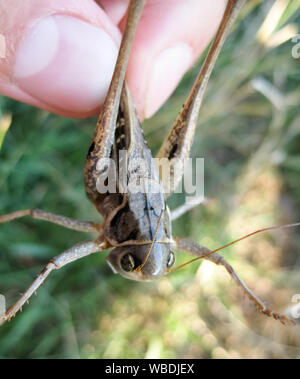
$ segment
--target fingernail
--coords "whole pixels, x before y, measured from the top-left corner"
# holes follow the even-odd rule
[[[21,44],[17,52],[13,74],[13,82],[24,91],[37,99],[57,108],[70,112],[80,113],[87,112],[96,108],[103,102],[112,76],[118,52],[118,46],[106,32],[72,16],[60,15],[54,15],[41,20],[33,28]]]
[[[144,114],[146,118],[151,117],[167,99],[176,87],[181,78],[191,65],[193,56],[191,47],[185,43],[182,42],[172,46],[162,51],[156,58],[153,67],[152,72],[149,76],[148,88],[145,100]]]

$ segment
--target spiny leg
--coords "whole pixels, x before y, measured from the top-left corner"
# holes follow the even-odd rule
[[[230,28],[239,10],[245,2],[245,0],[228,0],[224,14],[214,39],[204,62],[196,79],[193,87],[182,109],[174,123],[169,133],[165,139],[157,155],[157,158],[167,158],[171,164],[170,173],[161,179],[165,189],[166,197],[170,195],[170,187],[172,192],[180,181],[182,177],[184,168],[184,161],[189,155],[198,118],[200,108],[205,91],[212,71],[218,56],[227,36]]]
[[[0,315],[0,325],[9,320],[16,314],[35,292],[46,279],[53,270],[58,269],[68,264],[93,253],[98,252],[107,248],[106,242],[101,242],[97,241],[88,241],[79,243],[75,245],[61,254],[53,258],[45,267],[40,273],[34,281],[17,302],[7,309],[4,315]]]
[[[51,213],[38,209],[27,209],[25,210],[21,210],[4,215],[0,215],[0,223],[8,222],[25,216],[29,216],[35,219],[38,219],[54,223],[69,229],[85,232],[94,232],[99,233],[101,230],[101,224],[90,222],[85,222],[63,216]]]
[[[253,302],[257,309],[268,316],[280,321],[283,324],[295,325],[295,321],[291,320],[285,316],[275,312],[267,308],[265,304],[256,296],[253,293],[241,279],[231,266],[222,256],[217,253],[215,253],[208,255],[212,250],[200,245],[193,241],[188,239],[180,239],[176,238],[175,240],[177,248],[188,252],[198,257],[202,257],[215,263],[215,264],[224,266],[227,271],[235,281],[242,289],[245,295]]]
[[[131,0],[128,9],[126,25],[113,75],[94,133],[87,156],[85,167],[85,190],[89,199],[94,203],[99,199],[99,192],[97,188],[97,182],[100,176],[108,173],[109,167],[108,160],[111,154],[119,109],[128,61],[129,61],[130,52],[137,26],[146,0]]]

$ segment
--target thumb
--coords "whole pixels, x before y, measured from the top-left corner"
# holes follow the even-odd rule
[[[94,114],[99,106],[103,101],[110,82],[118,52],[121,35],[118,28],[110,20],[107,15],[94,1],[88,0],[75,1],[45,0],[27,0],[20,5],[20,0],[0,0],[0,92],[5,95],[61,115],[76,117],[84,117]]]
[[[147,0],[134,41],[126,76],[138,112],[141,119],[151,117],[167,99],[178,84],[182,77],[191,67],[199,57],[215,33],[220,22],[226,6],[226,0],[205,1],[201,0]],[[121,30],[124,30],[124,18],[120,24]]]
[[[106,13],[92,0],[66,0],[62,2],[58,0],[25,0],[20,5],[20,0],[0,0],[0,93],[16,99],[64,116],[85,117],[98,113],[99,107],[103,102],[111,79],[117,56],[121,35],[116,23],[124,30],[124,16],[129,0],[98,0]],[[196,60],[214,33],[223,13],[226,0],[216,0],[213,8],[209,2],[194,0],[148,0],[138,28],[127,72],[127,80],[141,119],[151,116],[165,102],[184,74]]]

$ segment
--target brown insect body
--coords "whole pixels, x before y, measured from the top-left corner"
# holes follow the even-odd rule
[[[90,150],[87,157],[85,176],[85,184],[87,194],[104,218],[103,231],[103,237],[111,247],[118,247],[110,253],[107,259],[113,271],[133,280],[150,280],[163,276],[173,260],[170,250],[171,226],[170,215],[165,200],[162,186],[157,168],[153,162],[151,152],[143,136],[141,127],[128,91],[125,84],[122,94],[111,151],[107,157],[99,156],[99,149]],[[114,177],[113,168],[123,178],[116,181],[116,193],[108,192],[100,194],[96,184],[102,174],[107,178]],[[148,258],[141,270],[136,270],[144,261],[150,246],[156,232],[156,239]],[[126,258],[129,254],[134,270],[126,268]],[[112,169],[107,160],[102,158],[111,158],[114,164]],[[137,182],[141,191],[130,191],[136,188]],[[95,136],[89,146],[95,146]],[[120,157],[120,152],[124,152],[124,156]],[[97,169],[90,170],[91,165]]]

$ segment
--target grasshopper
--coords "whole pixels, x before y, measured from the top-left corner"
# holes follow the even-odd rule
[[[87,154],[84,177],[85,189],[88,198],[103,217],[103,223],[84,222],[36,209],[27,209],[0,216],[0,223],[26,216],[54,223],[73,230],[98,234],[96,239],[77,244],[51,260],[17,302],[7,309],[4,315],[0,316],[0,325],[12,318],[20,310],[51,272],[88,255],[112,248],[107,260],[113,271],[131,280],[146,281],[160,278],[171,271],[175,260],[173,249],[184,250],[196,256],[192,261],[204,258],[224,267],[246,295],[263,314],[279,320],[284,324],[293,324],[292,320],[269,309],[245,284],[231,266],[217,251],[213,251],[190,240],[173,238],[171,230],[171,215],[165,201],[170,194],[167,190],[167,179],[159,175],[159,171],[152,163],[152,155],[144,139],[142,130],[125,79],[126,70],[135,33],[146,0],[132,0],[129,7],[126,26],[112,80]],[[158,153],[157,158],[165,158],[174,165],[169,177],[175,189],[183,174],[179,164],[189,155],[202,99],[211,73],[219,53],[235,17],[245,0],[228,0],[223,17],[211,46],[192,89],[183,107]],[[120,162],[121,151],[127,151],[126,156],[122,158],[128,168],[115,191],[99,191],[99,180],[104,178],[109,179],[113,166],[120,173],[121,169]],[[138,182],[145,190],[136,192],[131,190],[131,184]],[[144,161],[142,169],[131,163],[135,162]],[[147,191],[154,184],[157,191]],[[249,236],[247,235],[225,246],[225,247]],[[272,227],[257,231],[252,234],[271,229]]]

